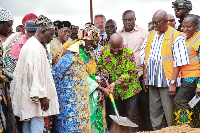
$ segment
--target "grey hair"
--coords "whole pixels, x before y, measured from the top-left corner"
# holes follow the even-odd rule
[[[199,21],[198,16],[193,14],[190,14],[186,16],[185,19],[187,18],[191,18],[192,19],[191,22],[195,25],[199,25]]]
[[[94,22],[96,18],[99,17],[103,17],[105,21],[106,21],[106,20],[105,16],[101,14],[97,14],[96,16],[95,14],[94,20]]]
[[[114,24],[116,28],[117,26],[116,22],[112,19],[109,19],[106,23],[109,21],[112,21]]]

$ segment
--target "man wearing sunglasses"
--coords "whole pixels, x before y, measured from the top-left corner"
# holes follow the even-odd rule
[[[174,8],[175,14],[178,19],[179,17],[179,21],[180,25],[179,25],[177,30],[179,31],[183,31],[182,26],[183,21],[185,17],[189,14],[192,9],[192,4],[190,0],[177,0],[174,2],[172,2],[172,8]]]
[[[173,28],[175,28],[176,22],[174,16],[170,14],[168,14],[168,25],[169,25]]]
[[[141,59],[141,63],[144,64],[143,71],[143,87],[146,92],[149,87],[150,116],[152,124],[154,130],[159,130],[167,125],[170,126],[172,125],[172,111],[170,110],[172,103],[172,99],[176,93],[176,87],[180,86],[181,79],[179,71],[181,66],[189,63],[188,56],[186,50],[185,41],[178,31],[168,25],[168,19],[167,12],[163,10],[157,10],[153,16],[152,21],[155,30],[149,33],[149,34],[143,43],[141,49],[140,53]]]

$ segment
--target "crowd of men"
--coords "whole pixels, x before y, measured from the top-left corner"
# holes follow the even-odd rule
[[[120,132],[134,133],[140,131],[150,131],[159,130],[165,127],[187,123],[193,127],[200,127],[199,120],[195,121],[196,118],[200,119],[200,116],[196,115],[187,103],[195,96],[200,98],[200,20],[198,15],[190,14],[192,7],[191,1],[187,0],[177,0],[171,4],[174,9],[176,17],[180,19],[178,28],[176,25],[175,17],[164,10],[160,9],[153,14],[152,19],[148,24],[148,31],[136,25],[135,11],[127,10],[122,14],[123,28],[118,31],[116,22],[112,19],[106,20],[105,16],[101,14],[95,15],[94,24],[90,23],[86,23],[83,29],[79,29],[79,26],[72,25],[69,21],[63,21],[57,20],[53,22],[47,17],[43,15],[37,16],[33,13],[26,14],[22,20],[22,25],[16,26],[16,33],[12,32],[13,18],[11,13],[7,10],[0,7],[0,104],[0,132],[16,133],[20,132],[27,133],[37,133],[48,132],[63,133],[70,132],[93,133],[115,133]],[[115,111],[110,98],[112,92],[120,116],[127,117],[129,120],[138,125],[138,127],[126,127],[116,124],[108,115],[115,115]],[[193,113],[193,115],[185,120],[182,116],[186,116]],[[200,110],[200,102],[195,107]]]

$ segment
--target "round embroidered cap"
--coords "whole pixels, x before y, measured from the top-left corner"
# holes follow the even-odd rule
[[[9,11],[5,9],[0,7],[0,21],[8,21],[13,20],[13,16],[12,15]]]

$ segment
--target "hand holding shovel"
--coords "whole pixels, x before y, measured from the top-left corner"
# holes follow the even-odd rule
[[[120,125],[125,126],[134,127],[138,127],[138,125],[136,125],[136,124],[132,122],[126,117],[119,116],[119,115],[114,99],[112,93],[110,93],[110,97],[114,110],[116,115],[109,115],[113,121]],[[114,87],[113,90],[111,86],[109,86],[109,84],[107,80],[106,79],[106,84],[107,88],[111,88],[112,90],[111,90],[113,93]]]

